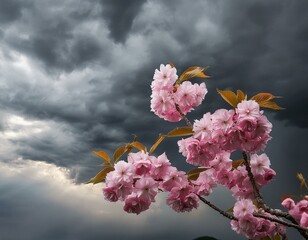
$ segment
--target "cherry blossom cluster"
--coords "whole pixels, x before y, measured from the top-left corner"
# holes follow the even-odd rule
[[[155,157],[144,151],[128,154],[126,161],[122,160],[115,163],[114,170],[107,174],[103,191],[106,200],[113,202],[124,201],[124,212],[139,214],[148,209],[155,199],[158,192],[168,192],[166,203],[177,212],[186,212],[198,207],[200,200],[231,220],[231,228],[249,239],[260,239],[268,237],[275,240],[277,236],[284,236],[286,232],[285,226],[291,226],[278,217],[284,216],[267,209],[259,192],[261,188],[272,180],[276,173],[270,166],[270,161],[266,153],[256,154],[264,149],[271,136],[272,125],[260,109],[259,103],[254,100],[241,100],[248,98],[233,94],[237,99],[237,104],[230,104],[236,108],[233,110],[219,109],[212,113],[206,113],[200,120],[196,120],[191,124],[185,115],[201,104],[207,92],[206,84],[193,84],[181,75],[179,81],[176,68],[168,64],[166,65],[160,64],[160,70],[156,69],[151,86],[152,91],[151,100],[151,111],[164,120],[175,122],[185,119],[187,124],[192,127],[192,136],[178,141],[179,151],[186,159],[187,163],[197,166],[195,177],[192,177],[172,166],[165,153]],[[281,204],[289,211],[288,220],[293,217],[298,223],[297,227],[303,236],[307,236],[308,220],[308,195],[302,200],[296,203],[290,198],[285,199]],[[233,214],[228,214],[207,201],[202,196],[208,196],[217,185],[222,185],[229,189],[236,200],[233,210]],[[242,151],[244,160],[235,162],[229,158],[234,151]],[[271,99],[276,96],[266,93],[260,95]]]
[[[279,224],[273,222],[266,219],[255,217],[253,214],[259,210],[257,208],[250,199],[243,199],[236,202],[233,209],[233,214],[238,220],[231,220],[231,228],[236,232],[245,236],[249,239],[259,239],[264,238],[267,236],[271,237],[271,239],[274,239],[275,235],[279,234],[280,235],[284,235],[286,231],[285,227]],[[261,214],[275,219],[276,217],[268,213],[263,213]]]
[[[151,156],[145,152],[141,151],[136,153],[129,153],[127,162],[122,160],[116,163],[114,167],[114,171],[108,173],[105,180],[106,187],[102,190],[106,199],[112,202],[115,202],[119,200],[124,201],[124,209],[126,212],[138,214],[148,209],[152,202],[155,202],[155,197],[159,191],[169,192],[167,199],[167,204],[173,209],[178,212],[183,212],[192,210],[193,208],[197,208],[199,199],[196,194],[203,195],[209,195],[216,185],[212,177],[205,172],[201,174],[196,181],[190,182],[184,172],[172,166],[165,153],[157,157]]]
[[[308,228],[308,196],[305,196],[305,198],[295,204],[294,200],[290,198],[286,198],[282,203],[283,206],[289,211],[290,215],[294,217],[296,221],[300,224],[300,226],[304,228]]]
[[[217,154],[223,151],[232,152],[236,150],[255,152],[264,149],[265,145],[270,139],[270,134],[272,127],[272,125],[260,109],[258,103],[253,100],[244,101],[240,102],[235,110],[218,109],[213,114],[207,113],[199,120],[195,120],[193,127],[194,135],[192,137],[181,140],[178,143],[181,153],[187,158],[187,162],[194,165],[207,167],[211,165],[210,162],[215,158]]]
[[[222,152],[215,157],[211,162],[210,160],[208,167],[212,168],[207,171],[210,171],[216,183],[224,186],[230,190],[235,198],[238,199],[249,198],[253,199],[255,197],[253,188],[249,178],[248,173],[244,165],[238,166],[237,168],[233,168],[232,163],[229,152]],[[259,189],[271,181],[276,174],[274,170],[270,168],[270,161],[266,154],[264,153],[260,155],[254,154],[251,155],[250,165],[251,163],[251,168],[256,184]]]
[[[151,110],[158,116],[168,121],[173,122],[181,121],[182,117],[176,108],[176,104],[178,106],[181,112],[185,115],[189,112],[195,107],[199,106],[207,93],[207,89],[205,83],[197,84],[193,84],[189,81],[184,82],[177,87],[176,82],[178,80],[177,71],[175,67],[173,67],[169,64],[165,65],[161,64],[160,66],[160,70],[156,69],[154,74],[153,81],[151,85],[152,90],[151,101]]]

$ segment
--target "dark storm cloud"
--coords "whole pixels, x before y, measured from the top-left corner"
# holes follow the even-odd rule
[[[14,25],[3,27],[6,44],[17,50],[37,59],[45,65],[45,69],[50,71],[56,69],[68,71],[72,71],[77,68],[83,67],[96,61],[105,62],[101,57],[101,53],[106,57],[108,53],[108,47],[101,38],[99,43],[97,38],[100,28],[96,29],[86,26],[81,26],[81,24],[86,25],[86,21],[91,21],[98,17],[98,10],[96,10],[99,3],[95,1],[88,3],[76,4],[70,1],[48,3],[44,1],[34,1],[31,5],[13,1],[2,1],[0,10],[4,13],[0,15],[3,19],[2,22],[14,22]],[[62,3],[62,7],[58,7],[60,3]],[[24,4],[28,8],[22,8]]]
[[[24,1],[12,0],[2,0],[0,3],[0,24],[4,23],[2,24],[10,23],[20,18],[21,17],[23,8],[32,4],[30,4]]]
[[[280,195],[293,190],[299,185],[294,175],[296,171],[308,169],[304,161],[308,121],[307,90],[308,28],[307,1],[181,1],[79,1],[35,1],[23,7],[23,1],[1,1],[0,16],[0,100],[1,160],[6,162],[11,158],[31,159],[39,162],[43,161],[70,168],[70,176],[78,182],[84,182],[99,171],[100,159],[91,155],[91,150],[105,149],[110,154],[120,145],[133,140],[133,133],[138,135],[140,141],[150,147],[159,133],[165,133],[176,126],[182,126],[184,122],[175,124],[165,122],[150,112],[150,85],[154,71],[162,63],[174,62],[179,72],[192,65],[210,66],[207,73],[213,77],[206,82],[209,92],[203,105],[189,115],[190,119],[200,118],[204,112],[213,111],[219,107],[230,107],[216,94],[216,89],[241,89],[251,96],[259,92],[269,92],[284,97],[276,101],[287,110],[272,113],[270,118],[274,125],[273,139],[266,150],[272,159],[273,168],[277,170],[277,182],[265,189],[266,199],[279,205],[279,201],[270,195],[274,188]],[[62,214],[50,216],[55,224],[45,228],[37,235],[29,235],[28,239],[45,239],[52,238],[77,239],[75,233],[67,231],[68,224],[60,225]],[[184,170],[188,167],[178,152],[175,139],[167,139],[157,150],[157,154],[166,151],[173,164]],[[64,220],[84,227],[85,231],[77,232],[82,236],[87,232],[93,234],[87,239],[96,239],[103,234],[84,222],[76,221],[83,216],[69,212]],[[14,212],[13,206],[21,205],[19,195],[12,203],[8,203],[9,198],[1,198],[1,203],[11,210],[3,213],[12,216],[6,218],[13,222],[16,216],[27,216],[28,210]],[[159,235],[151,231],[151,236],[161,239],[169,234],[175,237],[169,228]],[[38,222],[48,217],[48,212],[43,212],[43,216],[35,215]],[[64,208],[52,205],[53,212],[65,212]],[[46,206],[41,199],[32,200],[29,195],[27,204],[33,201]],[[33,187],[38,194],[45,195],[44,189]],[[149,224],[160,225],[159,216]],[[188,230],[185,240],[194,235]],[[28,229],[36,228],[34,223],[28,225]],[[18,183],[12,182],[8,185],[15,187]],[[295,164],[288,161],[299,159]],[[7,188],[3,191],[12,194]],[[197,83],[203,80],[194,79]],[[208,219],[205,215],[205,226]]]
[[[134,20],[136,16],[140,11],[142,7],[146,0],[121,1],[119,0],[101,0],[102,8],[102,16],[106,21],[109,27],[110,32],[110,36],[117,42],[125,42],[126,38],[130,31]]]

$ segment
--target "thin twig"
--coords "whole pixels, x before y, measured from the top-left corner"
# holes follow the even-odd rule
[[[254,192],[254,194],[259,205],[263,207],[261,208],[264,208],[264,201],[261,195],[257,186],[253,175],[251,169],[248,157],[246,152],[244,150],[242,153],[244,161],[245,166],[248,173],[248,176],[252,185]]]
[[[189,120],[183,113],[180,109],[178,104],[175,104],[176,109],[179,113],[181,115],[182,119],[184,119],[186,123],[189,127],[192,127],[193,126],[191,122]]]
[[[237,218],[236,218],[232,215],[220,209],[216,206],[210,202],[208,201],[204,198],[197,194],[196,194],[202,202],[203,202],[213,209],[218,212],[222,215],[230,219],[231,220],[236,220],[237,222]]]
[[[275,222],[286,226],[295,228],[301,232],[305,233],[304,234],[303,236],[307,239],[308,238],[308,234],[307,230],[303,228],[296,224],[290,223],[287,222],[280,219],[273,218],[269,216],[264,215],[257,213],[252,214],[256,217],[263,218],[269,220],[273,222]]]

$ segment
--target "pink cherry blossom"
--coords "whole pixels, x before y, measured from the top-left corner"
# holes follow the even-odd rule
[[[151,159],[152,165],[151,173],[150,174],[153,178],[157,180],[161,179],[165,179],[170,171],[170,168],[171,164],[168,159],[165,153],[162,154],[156,158],[154,157]]]
[[[187,183],[176,187],[172,188],[167,198],[167,203],[171,208],[177,212],[186,212],[190,211],[194,208],[198,207],[198,199],[197,195],[193,193],[193,187],[189,185]]]
[[[283,200],[281,204],[287,209],[290,210],[294,208],[295,207],[295,203],[293,199],[289,198],[287,198]]]
[[[134,193],[130,195],[125,199],[125,204],[123,208],[125,212],[132,213],[138,214],[137,215],[146,210],[149,209],[151,202],[149,199],[145,198],[139,197]]]
[[[238,115],[238,117],[239,119],[244,118],[249,119],[247,118],[255,119],[259,118],[261,114],[259,107],[259,105],[256,101],[252,100],[244,100],[237,105],[236,112]]]
[[[208,91],[207,90],[205,83],[201,83],[200,85],[195,83],[193,86],[194,90],[194,103],[193,101],[192,106],[196,106],[195,107],[200,105],[204,99],[206,94],[207,94]]]
[[[211,175],[211,174],[208,173],[208,171],[204,171],[199,174],[199,176],[196,181],[193,181],[193,183],[195,186],[195,192],[199,195],[205,195],[205,196],[209,195],[212,191],[213,188],[217,186],[216,185],[215,181]]]
[[[226,169],[224,170],[230,171],[232,167],[232,160],[230,158],[230,152],[224,151],[222,151],[216,155],[214,159],[210,162],[210,166],[217,170]]]
[[[154,81],[153,81],[151,86],[153,90],[157,91],[161,90],[165,90],[169,91],[172,90],[172,87],[178,77],[176,73],[177,71],[175,67],[173,67],[169,64],[165,65],[161,64],[159,69],[160,70],[156,69],[153,77]]]
[[[303,213],[307,213],[308,215],[308,201],[304,199],[300,201],[288,212],[299,222],[300,222],[301,218]]]
[[[172,189],[172,188],[184,185],[188,183],[188,181],[187,177],[183,171],[179,171],[174,167],[170,167],[168,168],[169,172],[168,173],[163,180],[161,187],[166,191],[171,191]]]
[[[161,117],[164,117],[168,111],[175,109],[175,103],[171,96],[169,92],[165,90],[160,90],[160,91],[156,93],[156,92],[152,94],[151,105],[151,111],[152,111],[156,114]]]
[[[212,137],[212,132],[213,130],[212,125],[211,114],[209,113],[207,113],[202,116],[204,117],[199,120],[195,120],[193,127],[194,137],[202,141],[203,140],[210,141]]]
[[[151,163],[149,155],[143,151],[140,151],[136,153],[129,153],[128,158],[128,162],[134,165],[135,173],[135,174],[140,175],[145,175],[150,172],[150,171],[152,167],[152,163]]]
[[[301,214],[300,225],[301,227],[306,228],[308,229],[308,213],[307,212],[303,212],[302,216]]]
[[[152,202],[156,201],[154,199],[158,191],[158,182],[156,182],[153,178],[149,177],[144,177],[136,181],[134,191],[136,192],[137,196],[143,198],[147,199]]]
[[[241,199],[243,200],[238,200],[235,204],[233,209],[233,213],[236,218],[241,218],[248,214],[253,214],[253,212],[257,210],[256,206],[254,205],[250,199]]]
[[[106,201],[107,200],[111,202],[115,202],[118,201],[117,190],[116,188],[112,187],[107,187],[109,188],[104,188],[103,191]]]
[[[175,101],[180,107],[180,108],[184,114],[185,114],[191,110],[194,102],[195,102],[195,87],[189,81],[185,81],[178,87],[176,92],[174,93],[174,97]]]
[[[133,175],[133,173],[134,169],[132,164],[122,160],[118,162],[117,162],[114,167],[115,168],[114,173],[114,177],[119,179],[119,181],[123,181],[128,182],[132,181]]]
[[[212,123],[213,129],[215,129],[216,130],[212,132],[214,132],[218,130],[224,132],[222,133],[227,133],[231,128],[234,124],[233,117],[235,113],[235,111],[234,110],[218,109],[213,113],[211,117],[212,119]]]
[[[260,155],[254,154],[251,155],[251,159],[250,161],[252,172],[255,175],[262,175],[268,170],[270,165],[270,161],[266,154],[264,153]]]

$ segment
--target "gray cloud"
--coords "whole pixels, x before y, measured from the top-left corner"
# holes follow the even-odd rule
[[[136,0],[125,2],[117,0],[116,1],[112,0],[101,0],[102,8],[102,16],[106,21],[108,25],[110,32],[110,36],[117,42],[125,42],[126,38],[130,31],[134,20],[137,14],[140,12],[143,5],[146,1],[144,0]]]
[[[154,71],[162,63],[173,62],[180,72],[190,65],[210,66],[207,73],[213,77],[206,81],[209,92],[203,105],[189,115],[190,119],[200,118],[204,112],[228,106],[216,93],[216,88],[242,89],[251,96],[259,92],[270,92],[284,97],[276,101],[287,110],[277,112],[267,111],[274,125],[273,139],[266,150],[272,159],[274,169],[278,169],[277,181],[265,191],[271,203],[278,203],[271,193],[274,188],[277,193],[292,192],[299,187],[294,172],[306,169],[305,152],[308,112],[307,86],[306,81],[308,57],[307,36],[307,1],[236,1],[229,3],[222,1],[196,1],[192,4],[186,1],[133,1],[125,6],[116,1],[88,1],[77,4],[73,1],[33,1],[31,5],[16,1],[0,1],[0,16],[0,129],[2,150],[0,154],[2,162],[17,158],[48,162],[71,169],[70,176],[78,182],[86,181],[99,170],[100,159],[91,155],[90,150],[104,149],[111,154],[116,147],[132,140],[135,133],[149,148],[160,132],[165,133],[174,127],[185,123],[171,124],[159,119],[150,112],[150,85]],[[174,139],[168,139],[157,150],[158,154],[165,151],[176,166],[182,169],[189,167],[178,152]],[[54,232],[63,232],[63,236],[69,233],[56,225]]]

